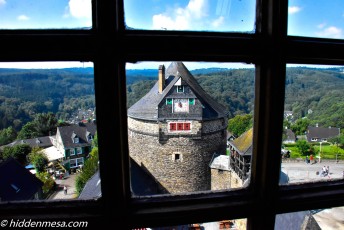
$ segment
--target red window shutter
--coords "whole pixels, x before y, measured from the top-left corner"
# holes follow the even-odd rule
[[[170,123],[170,129],[171,131],[175,131],[176,129],[176,123]]]
[[[177,123],[177,130],[184,130],[183,127],[183,123]]]
[[[184,123],[184,130],[190,130],[190,123]]]

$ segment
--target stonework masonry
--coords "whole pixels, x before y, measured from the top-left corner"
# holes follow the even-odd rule
[[[236,173],[230,170],[213,169],[212,167],[211,172],[211,190],[221,190],[230,189],[239,188],[243,186],[243,181],[238,177]]]
[[[214,153],[225,154],[226,146],[226,135],[223,135],[223,119],[219,119],[215,121],[205,125],[209,127],[205,130],[210,133],[202,133],[201,138],[197,139],[190,138],[184,135],[179,135],[171,136],[165,141],[161,142],[159,136],[159,130],[163,132],[167,130],[167,123],[160,122],[149,122],[141,120],[137,120],[129,117],[128,122],[129,133],[128,137],[129,147],[129,154],[140,166],[148,170],[157,181],[170,193],[178,193],[211,190],[211,176],[209,164]],[[194,126],[204,127],[206,122],[192,121]],[[212,124],[214,127],[210,128]]]

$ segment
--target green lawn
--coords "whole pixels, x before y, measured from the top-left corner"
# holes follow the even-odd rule
[[[338,159],[340,160],[344,160],[344,150],[334,145],[322,145],[321,148],[321,158],[324,159],[336,159],[336,155],[338,152]],[[289,145],[285,148],[291,151],[291,158],[305,158],[305,156],[302,156],[297,147],[295,146],[297,145]],[[315,152],[317,153],[316,155],[317,157],[320,151],[320,146],[318,145],[314,145]]]

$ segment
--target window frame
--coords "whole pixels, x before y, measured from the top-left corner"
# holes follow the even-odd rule
[[[37,201],[26,201],[0,204],[0,212],[3,219],[88,220],[91,227],[98,227],[116,224],[117,228],[128,229],[139,227],[164,226],[240,218],[248,218],[248,229],[274,229],[275,214],[312,209],[327,208],[344,205],[344,180],[322,183],[279,186],[280,156],[274,153],[280,150],[284,105],[286,63],[322,64],[344,64],[344,40],[287,36],[288,0],[256,0],[256,30],[255,34],[177,31],[125,30],[123,0],[108,1],[100,0],[92,0],[93,26],[92,30],[0,30],[0,42],[5,45],[0,55],[1,62],[27,61],[94,61],[95,90],[97,110],[97,127],[99,138],[99,151],[102,197],[95,201],[61,201],[57,202]],[[138,197],[132,198],[130,190],[126,96],[125,63],[140,61],[169,61],[171,60],[193,61],[238,62],[254,63],[256,67],[253,149],[253,156],[250,187],[239,190],[188,194],[174,196]],[[168,39],[169,46],[155,44],[165,44]]]

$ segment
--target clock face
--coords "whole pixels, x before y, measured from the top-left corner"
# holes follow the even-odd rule
[[[189,112],[189,106],[188,99],[175,99],[173,100],[174,104],[174,108],[173,106],[174,111],[172,112]]]

